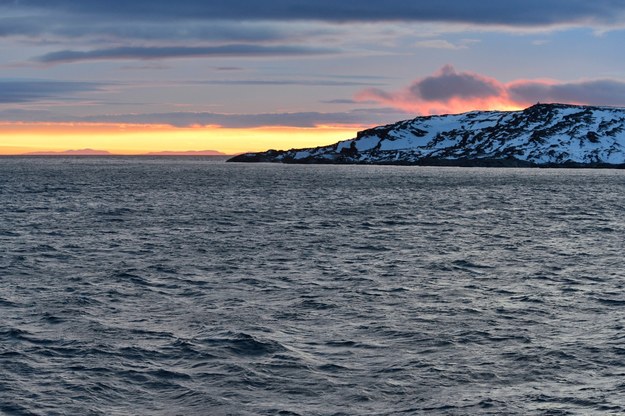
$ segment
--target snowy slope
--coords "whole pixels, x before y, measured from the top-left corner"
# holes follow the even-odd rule
[[[246,154],[235,157],[231,161],[252,161],[298,163],[364,163],[387,164],[527,166],[586,165],[592,166],[625,164],[625,109],[618,108],[579,106],[559,104],[537,104],[522,111],[507,112],[497,111],[476,111],[463,114],[421,117],[359,132],[356,138],[324,147]]]

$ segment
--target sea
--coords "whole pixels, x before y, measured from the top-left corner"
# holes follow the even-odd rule
[[[0,157],[0,413],[10,415],[589,415],[625,413],[625,170],[597,170],[252,164],[225,163],[223,159],[160,157]]]

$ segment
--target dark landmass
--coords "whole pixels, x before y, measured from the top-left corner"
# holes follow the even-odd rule
[[[54,151],[41,151],[25,153],[16,155],[17,156],[127,156],[129,155],[115,154],[104,150],[84,149],[78,149],[76,150]],[[227,157],[227,154],[213,150],[203,150],[201,151],[169,151],[151,152],[142,154],[130,155],[133,156],[199,156],[222,157]]]
[[[264,152],[242,154],[227,160],[231,162],[256,162],[314,164],[365,164],[480,167],[555,167],[578,168],[625,168],[625,108],[582,106],[562,104],[537,104],[521,111],[477,111],[454,115],[426,116],[360,131],[355,138],[327,146],[283,151],[271,150]]]

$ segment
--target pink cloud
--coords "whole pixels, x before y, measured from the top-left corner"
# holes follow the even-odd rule
[[[390,92],[373,88],[364,90],[355,95],[358,101],[373,101],[406,111],[427,115],[429,114],[456,113],[474,110],[508,110],[524,108],[539,101],[578,104],[617,106],[625,106],[625,82],[611,79],[595,80],[585,80],[574,82],[562,82],[554,80],[518,80],[508,83],[503,83],[494,78],[471,72],[458,72],[450,65],[446,65],[433,75],[418,79],[406,88]]]

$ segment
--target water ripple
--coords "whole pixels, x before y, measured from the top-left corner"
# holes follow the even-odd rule
[[[0,274],[0,414],[147,414],[328,415],[467,414],[617,414],[625,412],[623,395],[625,295],[622,255],[625,244],[625,173],[617,171],[428,168],[408,167],[241,165],[208,162],[204,159],[96,158],[0,159]]]

